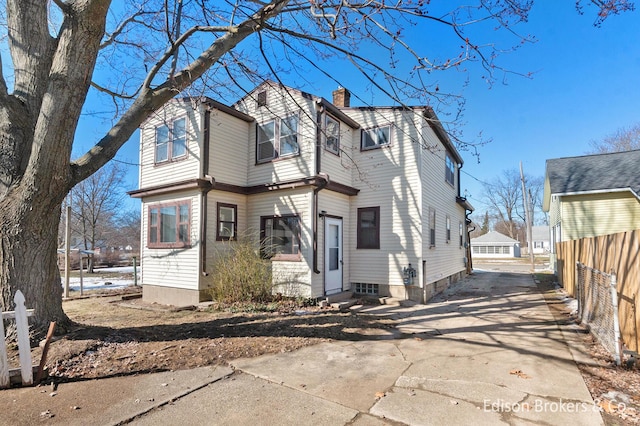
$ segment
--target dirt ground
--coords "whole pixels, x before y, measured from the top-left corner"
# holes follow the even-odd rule
[[[395,325],[392,320],[372,316],[315,307],[303,307],[287,302],[274,303],[268,306],[248,306],[229,308],[223,311],[213,309],[195,310],[172,310],[162,306],[143,303],[141,299],[123,300],[123,294],[115,295],[106,297],[88,297],[64,301],[64,310],[77,325],[67,334],[57,338],[51,344],[47,360],[48,382],[58,382],[181,369],[225,363],[236,358],[291,351],[327,340],[361,340],[374,338],[378,335],[391,333]],[[593,359],[592,365],[579,365],[586,383],[595,401],[601,403],[607,425],[640,424],[640,371],[637,366],[632,368],[615,366],[611,357],[588,333],[584,333],[582,339]],[[566,304],[560,300],[561,291],[555,287],[553,275],[543,276],[539,285],[556,320],[563,325],[574,321]],[[42,350],[36,347],[33,351],[34,364],[38,363]],[[13,351],[12,366],[17,366],[17,352]]]
[[[61,381],[109,377],[121,375],[183,369],[207,365],[222,364],[239,357],[253,357],[269,353],[287,352],[328,340],[361,340],[393,328],[393,323],[388,320],[365,315],[356,315],[331,308],[301,307],[292,302],[284,301],[261,307],[248,306],[229,308],[224,311],[211,309],[197,310],[173,310],[157,305],[144,303],[141,299],[124,300],[121,296],[93,297],[65,301],[63,305],[65,312],[76,324],[69,333],[54,340],[50,345],[46,366],[50,380]],[[33,348],[34,365],[38,363],[42,352],[41,348]],[[18,363],[15,351],[12,363]]]

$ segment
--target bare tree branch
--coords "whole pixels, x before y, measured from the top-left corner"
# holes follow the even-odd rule
[[[139,10],[121,22],[114,31],[109,34],[105,34],[106,36],[103,42],[101,43],[100,48],[103,49],[111,45],[126,31],[127,27],[131,24],[136,24],[145,25],[144,20],[137,19],[148,15],[152,16],[155,15],[159,12],[152,12],[141,10]]]
[[[243,22],[218,38],[192,62],[170,80],[166,81],[154,89],[150,87],[152,81],[162,67],[158,64],[149,72],[139,96],[129,109],[107,134],[93,148],[72,164],[72,183],[78,183],[96,171],[115,155],[117,151],[139,125],[146,118],[154,111],[200,77],[211,65],[215,63],[225,54],[230,51],[239,43],[262,27],[268,19],[278,15],[288,2],[287,0],[276,0],[265,5]],[[171,56],[173,49],[169,49],[159,63],[164,64]],[[189,33],[185,33],[180,37],[185,40],[189,37]],[[198,28],[194,28],[192,32],[196,32]]]

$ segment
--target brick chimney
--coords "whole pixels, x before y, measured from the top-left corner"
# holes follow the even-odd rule
[[[346,89],[340,86],[338,89],[332,92],[333,100],[333,104],[337,107],[342,108],[346,108],[350,107],[350,92]]]

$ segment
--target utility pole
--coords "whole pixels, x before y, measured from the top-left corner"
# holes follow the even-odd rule
[[[533,250],[532,233],[532,226],[530,217],[529,202],[529,198],[526,189],[522,162],[520,162],[520,171],[522,187],[522,193],[525,212],[525,220],[527,239],[527,243],[529,255],[531,263],[531,271],[535,273],[535,266]]]

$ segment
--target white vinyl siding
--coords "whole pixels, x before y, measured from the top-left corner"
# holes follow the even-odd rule
[[[353,162],[352,155],[353,149],[359,149],[360,129],[353,129],[343,122],[340,122],[340,145],[341,151],[339,156],[325,149],[321,149],[321,171],[329,175],[332,182],[338,182],[349,186],[353,186],[353,171],[354,166],[359,166]],[[350,155],[344,155],[345,152]]]
[[[268,98],[268,107],[257,107],[255,100],[250,97],[236,105],[239,110],[255,118],[248,144],[245,149],[249,151],[248,172],[248,185],[259,185],[267,183],[294,180],[313,175],[315,171],[316,123],[315,106],[313,100],[302,96],[294,90],[287,94],[285,90],[277,87],[267,86]],[[293,116],[298,116],[298,123],[297,140],[299,152],[293,155],[288,151],[286,156],[269,161],[262,162],[256,157],[257,149],[257,124],[264,124],[274,120],[279,121]],[[287,140],[291,140],[293,136],[281,135]],[[266,88],[258,88],[258,93]]]
[[[609,193],[585,195],[565,196],[561,197],[561,206],[562,228],[561,235],[562,241],[566,241],[588,237],[618,233],[640,228],[640,201],[630,192],[613,192]]]
[[[207,244],[206,257],[204,269],[209,273],[208,277],[203,277],[201,285],[202,288],[210,287],[210,281],[214,260],[217,256],[221,255],[229,249],[236,242],[224,241],[216,241],[217,212],[217,203],[223,203],[237,206],[237,223],[238,239],[250,238],[251,239],[255,238],[257,248],[257,241],[258,235],[255,231],[248,228],[247,221],[247,196],[233,193],[213,190],[207,193],[207,221],[206,240]]]
[[[300,261],[282,260],[284,261],[272,260],[274,284],[280,285],[277,290],[285,294],[293,294],[297,292],[302,297],[312,297],[311,286],[311,278],[313,251],[312,246],[312,226],[311,217],[312,189],[304,188],[288,191],[278,191],[271,193],[258,194],[250,196],[248,208],[248,227],[259,232],[261,217],[270,216],[280,216],[296,214],[300,217]]]
[[[246,187],[249,156],[250,135],[254,135],[255,123],[250,123],[217,110],[213,109],[210,116],[210,142],[209,165],[209,174],[215,178],[217,182],[221,182]]]
[[[162,109],[156,112],[141,125],[140,134],[141,151],[140,156],[141,163],[139,188],[146,188],[161,185],[172,182],[184,181],[198,178],[201,170],[200,159],[200,151],[202,140],[200,109],[188,102],[178,100],[169,103]],[[177,119],[185,119],[186,129],[185,142],[187,147],[185,155],[162,162],[156,162],[156,129],[165,125],[170,129]]]
[[[420,149],[421,165],[423,204],[423,209],[426,218],[430,206],[436,210],[436,218],[435,247],[430,247],[429,232],[429,221],[425,220],[422,225],[424,238],[422,251],[423,259],[426,263],[422,284],[429,284],[465,270],[464,259],[466,255],[465,249],[458,244],[451,244],[447,242],[446,221],[448,217],[450,223],[465,223],[465,210],[455,201],[458,194],[457,186],[458,182],[454,179],[455,186],[448,182],[447,173],[451,171],[445,162],[448,154],[443,144],[437,137],[427,122],[425,120],[422,125],[422,143],[431,149]],[[466,228],[463,236],[466,240]]]
[[[200,224],[200,194],[197,190],[184,193],[170,194],[164,196],[148,197],[142,205],[142,246],[141,251],[142,285],[166,286],[194,290],[199,290],[199,252],[200,240],[199,236]],[[149,222],[148,207],[168,203],[184,202],[190,203],[190,246],[186,248],[148,248],[148,240]]]
[[[343,248],[342,252],[343,258],[343,289],[349,289],[351,264],[350,254],[351,246],[355,244],[355,240],[351,241],[350,234],[351,223],[350,218],[350,197],[346,195],[327,190],[319,191],[318,211],[325,211],[329,215],[342,218],[343,225],[342,229],[343,233]],[[325,240],[324,231],[325,225],[324,220],[320,219],[318,223],[318,267],[322,272],[324,269],[324,248]],[[314,295],[322,295],[324,291],[324,284],[323,273],[319,274],[312,274],[313,292]]]
[[[348,109],[343,111],[365,128],[371,128],[395,123],[390,128],[391,144],[382,148],[360,151],[360,141],[354,142],[353,153],[354,162],[357,166],[352,168],[354,186],[361,190],[359,194],[351,199],[351,207],[349,236],[350,246],[350,282],[388,285],[403,285],[402,268],[411,263],[414,267],[419,264],[422,238],[420,232],[422,219],[420,209],[422,195],[419,190],[421,185],[418,167],[418,143],[412,143],[411,138],[417,139],[420,123],[414,123],[415,116],[411,113],[393,109],[383,109],[376,111],[366,111],[355,109]],[[357,233],[357,208],[380,206],[380,249],[356,249]]]

